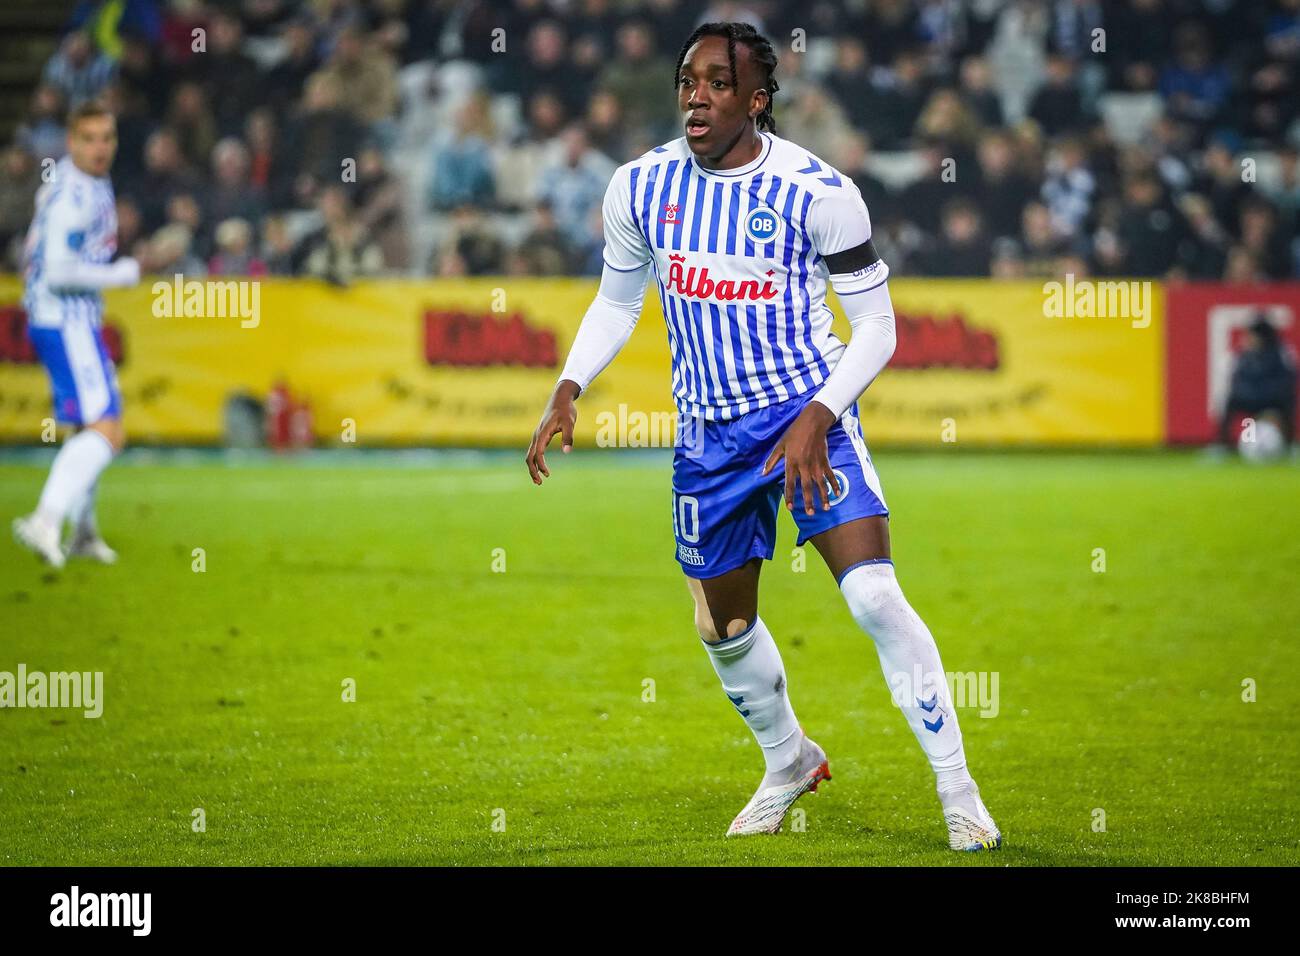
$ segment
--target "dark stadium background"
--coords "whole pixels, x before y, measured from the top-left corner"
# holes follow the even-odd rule
[[[596,209],[612,168],[679,134],[670,98],[672,69],[683,37],[702,19],[751,18],[785,50],[803,30],[807,51],[781,56],[777,130],[851,174],[869,203],[881,253],[898,275],[999,276],[1115,275],[1247,282],[1294,279],[1298,273],[1300,43],[1295,0],[882,0],[740,3],[393,0],[63,3],[10,0],[0,14],[4,56],[0,241],[13,271],[43,157],[59,155],[62,113],[87,97],[106,96],[119,112],[121,148],[114,170],[124,253],[154,249],[156,270],[225,275],[598,275],[601,242]],[[329,202],[342,202],[356,228],[323,255],[319,223]],[[250,237],[245,251],[233,252],[218,233],[230,221],[242,221]],[[933,173],[946,156],[957,160],[960,195]],[[358,182],[339,184],[337,155],[359,158]],[[1241,155],[1259,158],[1259,188],[1241,182]],[[191,52],[192,28],[210,31],[206,55]],[[155,241],[168,226],[184,226],[176,242]],[[1105,56],[1091,52],[1097,29],[1105,30]],[[116,29],[105,25],[104,9],[121,7]],[[504,31],[505,55],[493,51],[494,30]],[[89,31],[89,45],[67,31]]]
[[[0,864],[952,864],[922,759],[902,733],[867,640],[855,630],[816,555],[796,555],[788,521],[764,578],[764,613],[790,662],[792,694],[836,766],[803,831],[765,842],[720,839],[753,784],[755,755],[702,659],[672,547],[669,451],[636,449],[648,416],[671,410],[664,330],[654,294],[629,346],[581,401],[577,453],[551,452],[552,481],[534,489],[522,456],[601,271],[601,199],[614,168],[680,133],[670,82],[681,42],[702,19],[753,21],[778,48],[777,131],[851,175],[868,203],[898,317],[899,349],[861,401],[863,428],[889,499],[897,573],[955,671],[1001,675],[998,716],[960,718],[982,791],[1007,838],[999,858],[957,865],[1295,865],[1299,700],[1297,454],[1247,441],[1243,407],[1224,417],[1253,324],[1269,321],[1292,370],[1300,337],[1300,0],[879,0],[727,3],[512,0],[2,0],[0,21],[0,517],[30,510],[53,455],[46,379],[26,337],[19,255],[44,167],[62,151],[64,110],[94,96],[117,110],[119,251],[139,257],[149,280],[108,294],[104,338],[121,371],[129,446],[101,482],[100,522],[121,563],[49,572],[10,542],[0,542],[0,668],[104,670],[103,721],[30,710],[0,713]],[[258,282],[262,322],[150,313],[153,277]],[[1048,287],[1064,280],[1152,283],[1152,316],[1050,317]],[[1285,408],[1272,409],[1275,440],[1284,447]],[[601,413],[619,425],[608,442],[595,430]]]

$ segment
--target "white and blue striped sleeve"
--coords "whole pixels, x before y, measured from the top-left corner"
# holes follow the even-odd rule
[[[603,203],[603,226],[605,242],[603,256],[606,266],[620,272],[632,272],[648,265],[651,260],[651,253],[642,234],[636,225],[633,215],[630,182],[631,166],[625,165],[616,170],[607,187]]]

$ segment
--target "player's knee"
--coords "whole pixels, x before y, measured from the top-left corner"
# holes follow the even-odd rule
[[[842,578],[840,586],[851,614],[860,625],[873,633],[886,609],[904,599],[891,565],[879,564],[859,567],[852,570]]]
[[[717,644],[721,639],[712,616],[705,610],[701,611],[697,604],[694,617],[696,630],[702,640],[710,644]]]
[[[109,444],[115,454],[119,453],[124,449],[126,436],[124,427],[119,419],[106,418],[96,422],[89,427],[100,434]]]
[[[701,639],[707,643],[717,643],[720,639],[703,593],[702,586],[696,579],[686,578],[688,590],[693,600],[694,620],[696,629]]]

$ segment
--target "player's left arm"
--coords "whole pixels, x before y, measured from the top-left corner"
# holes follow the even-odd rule
[[[47,282],[52,289],[66,291],[95,290],[135,285],[139,282],[141,270],[137,260],[124,256],[108,264],[93,263],[82,259],[82,250],[87,237],[89,213],[75,201],[71,193],[64,193],[50,200],[45,219],[45,254],[44,269]]]
[[[842,492],[830,464],[826,436],[830,428],[859,397],[888,363],[896,344],[894,313],[887,286],[888,267],[879,257],[872,241],[869,215],[858,189],[844,176],[844,194],[826,193],[814,200],[809,213],[809,231],[815,247],[828,267],[830,285],[836,292],[851,326],[851,338],[825,383],[782,437],[764,467],[767,474],[783,456],[785,460],[785,496],[787,508],[793,510],[796,484],[800,487],[806,514],[814,514],[814,487],[820,496],[823,510],[829,510],[830,495]]]

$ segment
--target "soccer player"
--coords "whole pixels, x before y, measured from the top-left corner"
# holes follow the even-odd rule
[[[114,366],[106,351],[100,332],[103,310],[102,289],[136,284],[140,276],[140,265],[132,258],[114,259],[117,228],[114,194],[108,177],[118,143],[114,116],[103,107],[89,102],[74,109],[68,119],[68,154],[55,165],[53,179],[39,189],[25,248],[25,304],[31,340],[50,377],[56,419],[77,429],[64,443],[54,460],[34,513],[13,521],[14,538],[56,569],[64,566],[66,556],[83,556],[106,564],[118,558],[99,534],[94,512],[98,478],[124,444],[121,401]],[[65,519],[72,528],[66,547],[61,540]]]
[[[811,540],[834,576],[855,620],[873,638],[886,679],[933,770],[952,849],[998,849],[1002,839],[967,768],[961,734],[935,641],[900,589],[890,556],[886,504],[856,415],[856,401],[892,356],[896,334],[885,265],[873,249],[868,211],[854,182],[800,146],[776,136],[772,110],[777,60],[771,43],[746,23],[705,23],[688,38],[681,51],[674,80],[685,135],[618,168],[606,192],[604,267],[598,294],[582,321],[561,375],[525,459],[536,485],[549,475],[544,451],[557,432],[567,453],[572,446],[577,399],[628,340],[639,315],[648,278],[654,274],[667,326],[674,396],[684,426],[674,455],[673,500],[677,554],[695,603],[695,625],[725,692],[760,744],[767,770],[755,794],[731,824],[727,835],[776,832],[795,799],[830,777],[827,757],[795,719],[779,649],[757,610],[761,559],[772,559],[780,497],[797,521],[799,545]],[[847,346],[833,335],[825,294],[828,282],[838,295],[853,330]]]

